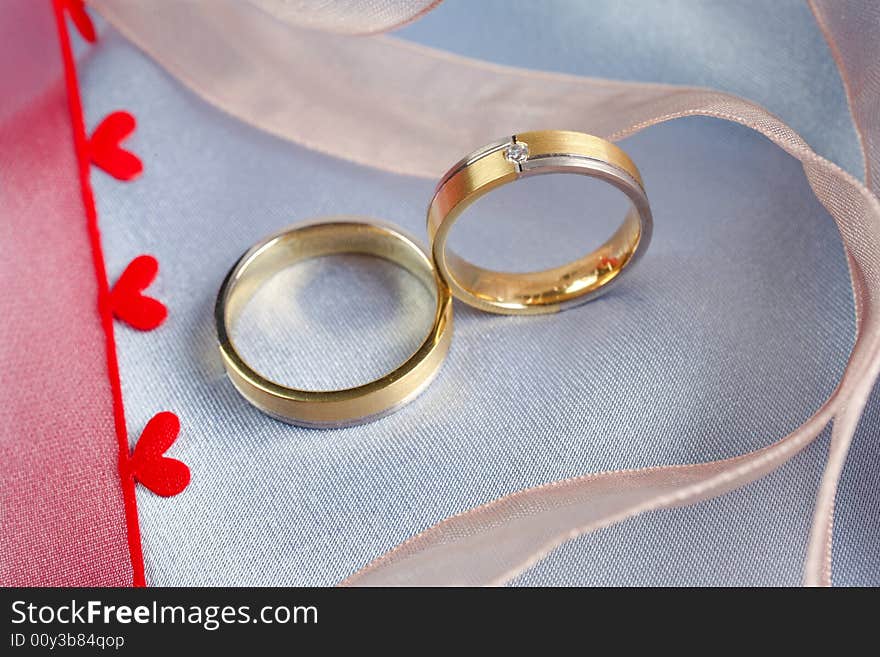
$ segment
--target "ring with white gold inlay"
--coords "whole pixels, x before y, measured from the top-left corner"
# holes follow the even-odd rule
[[[299,224],[264,239],[245,252],[228,273],[219,290],[215,307],[215,319],[220,352],[228,377],[244,398],[258,409],[282,421],[311,428],[336,428],[372,421],[395,411],[413,399],[425,389],[437,374],[445,358],[451,340],[453,319],[452,299],[448,288],[437,276],[430,259],[416,241],[392,226],[355,217],[337,217]],[[356,387],[333,390],[305,390],[285,386],[262,375],[241,357],[232,336],[232,330],[245,306],[261,285],[282,269],[308,259],[343,253],[365,254],[390,261],[404,268],[422,282],[435,298],[431,327],[420,346],[398,367],[379,378]]]
[[[460,300],[485,311],[503,314],[537,314],[554,312],[584,303],[604,293],[642,256],[650,241],[653,223],[650,207],[638,168],[621,148],[599,137],[572,131],[546,130],[521,133],[479,149],[453,166],[440,181],[428,209],[428,231],[434,263],[440,276]],[[619,228],[603,245],[584,257],[562,266],[536,272],[518,273],[487,270],[466,261],[446,247],[452,226],[465,209],[479,198],[496,188],[524,177],[551,173],[573,173],[601,179],[620,189],[630,199],[631,207]]]

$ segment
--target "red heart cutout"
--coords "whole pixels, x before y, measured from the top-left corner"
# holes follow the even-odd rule
[[[163,456],[175,441],[179,432],[180,426],[177,416],[170,412],[160,412],[148,422],[141,435],[129,460],[131,472],[136,479],[157,495],[166,497],[175,495],[183,491],[190,482],[191,477],[189,468],[181,461]]]
[[[96,41],[96,34],[93,23],[85,9],[84,0],[65,0],[64,6],[83,38],[87,41],[92,43]]]
[[[143,166],[139,158],[132,153],[120,147],[120,143],[124,140],[134,131],[136,124],[134,116],[127,112],[117,111],[107,116],[94,131],[89,141],[89,148],[91,161],[111,175],[120,180],[131,180],[142,172]]]
[[[135,328],[142,330],[151,330],[162,324],[167,316],[167,308],[159,301],[142,293],[154,280],[158,272],[158,262],[154,257],[147,255],[141,255],[134,259],[128,266],[119,278],[110,293],[113,312],[115,316]]]

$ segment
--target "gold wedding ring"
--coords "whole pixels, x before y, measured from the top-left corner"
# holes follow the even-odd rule
[[[428,209],[428,230],[434,262],[442,279],[450,286],[454,295],[470,305],[486,311],[505,314],[532,314],[553,312],[588,301],[607,291],[626,269],[630,268],[647,248],[652,232],[652,216],[639,171],[624,151],[615,145],[598,137],[571,131],[545,130],[518,134],[480,149],[453,166],[440,181]],[[617,187],[629,197],[631,206],[620,227],[602,246],[583,258],[562,266],[538,272],[516,273],[484,269],[462,259],[447,248],[447,242],[452,226],[466,208],[479,198],[496,188],[527,176],[551,173],[572,173],[599,178]]]
[[[448,350],[452,333],[452,304],[449,289],[437,276],[429,258],[414,240],[386,225],[346,217],[317,223],[300,224],[263,240],[246,252],[230,270],[220,289],[215,308],[216,327],[221,354],[229,378],[241,394],[252,404],[269,415],[290,423],[311,427],[338,427],[367,422],[392,412],[413,399],[429,384],[438,371]],[[286,387],[259,374],[240,356],[231,337],[231,330],[246,303],[266,280],[284,268],[310,258],[343,253],[365,254],[383,258],[403,267],[418,278],[434,294],[436,301],[432,327],[422,343],[402,365],[379,379],[357,387],[328,391],[312,391]]]

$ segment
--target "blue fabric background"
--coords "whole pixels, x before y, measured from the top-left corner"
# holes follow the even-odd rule
[[[127,144],[145,160],[145,174],[129,185],[95,171],[94,181],[109,273],[115,278],[138,253],[153,253],[161,263],[160,277],[150,290],[170,307],[169,321],[157,331],[142,334],[120,325],[117,336],[128,425],[133,439],[155,412],[172,409],[184,427],[170,454],[190,464],[194,480],[184,493],[170,500],[137,491],[149,584],[332,584],[413,534],[452,514],[525,487],[591,471],[721,458],[769,444],[800,424],[830,393],[843,370],[853,339],[852,303],[845,263],[834,223],[812,195],[797,162],[748,129],[715,120],[688,119],[650,129],[623,143],[642,170],[655,214],[655,241],[637,270],[605,298],[557,316],[524,318],[486,316],[457,303],[454,346],[438,380],[417,401],[384,421],[345,430],[311,431],[281,424],[248,407],[225,379],[216,349],[211,313],[217,286],[238,255],[257,239],[299,219],[342,213],[378,216],[424,236],[424,213],[433,182],[378,172],[313,153],[250,129],[199,101],[109,29],[81,62],[81,80],[87,120],[93,127],[107,112],[124,107],[136,115],[140,126]],[[588,75],[712,86],[759,101],[791,123],[819,151],[860,175],[860,157],[836,69],[809,12],[801,2],[448,2],[398,36],[492,61]],[[518,579],[517,584],[798,584],[814,498],[826,447],[822,439],[770,477],[730,495],[686,509],[652,513],[572,542]],[[316,386],[350,383],[387,370],[418,340],[427,299],[423,289],[398,269],[361,258],[338,258],[300,266],[267,286],[248,310],[239,332],[253,358],[285,382]],[[608,192],[585,197],[583,187],[549,178],[513,187],[479,209],[479,221],[463,221],[457,245],[488,263],[547,264],[601,240],[620,202]],[[880,584],[878,450],[880,400],[875,399],[861,429],[842,485],[835,538],[835,583]],[[505,237],[494,245],[485,238],[501,228]]]

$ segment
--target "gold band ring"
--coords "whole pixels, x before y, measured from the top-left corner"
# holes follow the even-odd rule
[[[438,371],[448,350],[452,333],[452,304],[449,289],[437,276],[429,258],[416,242],[389,226],[348,218],[342,218],[317,223],[301,224],[263,240],[246,252],[230,270],[220,289],[215,308],[216,325],[220,349],[227,375],[238,390],[250,403],[271,416],[290,423],[311,427],[338,427],[367,422],[392,412],[416,397],[431,381]],[[353,253],[377,256],[402,266],[415,276],[435,295],[436,303],[432,327],[423,342],[401,366],[381,378],[357,387],[328,391],[310,391],[283,386],[262,376],[240,357],[231,338],[231,329],[245,305],[260,285],[277,272],[297,262],[316,257],[342,253]]]
[[[428,209],[428,230],[434,261],[439,273],[457,298],[484,311],[506,314],[532,314],[553,312],[585,302],[605,292],[627,267],[631,267],[649,245],[652,229],[652,216],[639,171],[625,152],[615,145],[598,137],[571,131],[548,130],[521,133],[478,150],[454,165],[440,181]],[[446,248],[447,238],[454,223],[469,205],[495,188],[527,176],[549,173],[574,173],[602,179],[622,190],[630,199],[632,206],[621,225],[608,241],[587,256],[563,266],[537,272],[515,273],[487,270],[466,261]]]

